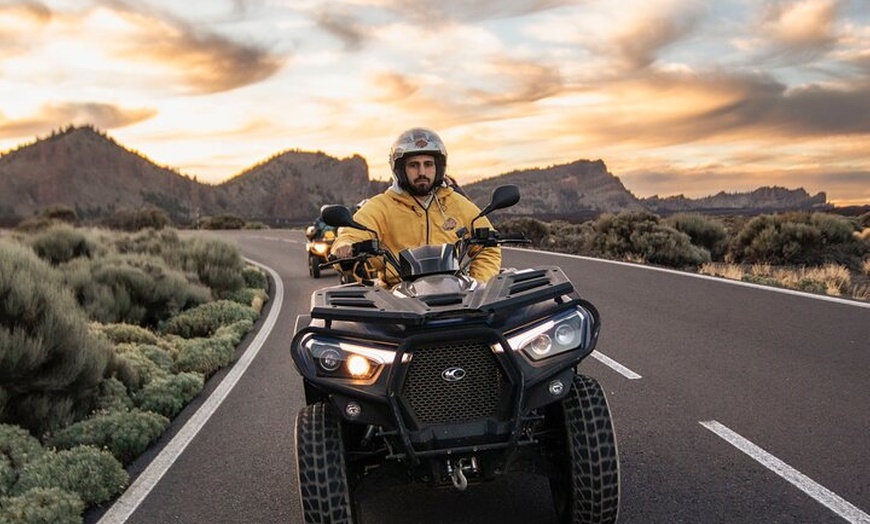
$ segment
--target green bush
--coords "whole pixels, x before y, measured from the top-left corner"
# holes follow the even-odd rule
[[[107,324],[96,324],[95,328],[107,336],[110,341],[115,344],[127,343],[148,344],[157,344],[159,339],[155,333],[143,327],[137,325],[124,323],[111,323]]]
[[[171,370],[166,370],[140,350],[140,346],[135,344],[121,344],[115,347],[116,359],[123,361],[134,370],[133,376],[117,376],[122,381],[129,391],[137,391],[155,379],[162,378],[169,374]]]
[[[267,288],[267,280],[266,273],[260,268],[248,265],[243,268],[242,275],[245,287],[264,290]]]
[[[505,220],[498,223],[495,227],[502,235],[521,235],[526,239],[530,240],[532,246],[539,247],[543,247],[542,242],[550,233],[550,228],[547,223],[533,218],[525,217],[518,217]]]
[[[0,496],[8,494],[18,477],[18,471],[28,463],[40,457],[46,452],[39,441],[24,429],[16,425],[0,424]]]
[[[108,216],[101,219],[100,224],[108,229],[127,231],[137,231],[145,229],[151,229],[160,230],[172,224],[166,212],[161,209],[151,208],[132,210],[119,210]]]
[[[37,255],[51,264],[56,265],[80,257],[90,257],[94,247],[85,234],[68,224],[59,223],[39,232],[30,235],[27,240]]]
[[[718,220],[696,214],[681,213],[665,218],[664,224],[676,230],[689,235],[692,244],[706,249],[714,260],[722,260],[727,245],[728,235],[724,224]]]
[[[254,324],[252,320],[248,318],[246,318],[218,328],[212,338],[226,338],[233,346],[237,346],[245,335],[252,329]]]
[[[96,411],[123,411],[132,408],[133,404],[126,387],[121,380],[113,376],[105,379],[101,383],[99,389],[99,394],[95,408]]]
[[[118,253],[125,254],[138,254],[162,257],[172,268],[181,269],[182,252],[184,243],[175,229],[168,228],[159,230],[147,229],[131,234],[115,235],[111,241]]]
[[[776,265],[800,265],[817,266],[829,263],[841,264],[854,269],[860,267],[861,259],[868,251],[868,246],[855,236],[855,226],[846,218],[820,213],[788,213],[779,215],[764,215],[753,218],[735,235],[729,246],[728,259],[738,263],[760,263]]]
[[[89,445],[96,448],[109,450],[115,458],[123,464],[127,464],[139,456],[154,442],[159,438],[169,424],[169,419],[161,414],[149,411],[130,410],[123,411],[97,412],[90,418],[77,422],[54,433],[46,440],[46,444],[61,449],[70,449],[82,445]]]
[[[217,298],[222,298],[228,293],[239,290],[245,286],[243,274],[246,265],[237,247],[223,241],[196,237],[187,244],[185,256],[184,270],[195,272],[200,282],[209,287]]]
[[[171,375],[151,382],[134,395],[136,404],[140,409],[158,413],[169,418],[173,418],[202,390],[204,383],[203,375],[192,372],[182,372],[176,375]]]
[[[77,495],[61,488],[51,487],[53,488],[34,488],[19,496],[0,498],[0,524],[79,524],[83,522],[82,514],[84,510],[84,503]]]
[[[28,463],[21,471],[17,482],[13,488],[13,494],[20,495],[34,488],[59,488],[77,494],[86,505],[98,504],[107,501],[126,488],[129,477],[119,461],[108,451],[102,451],[90,446],[79,446],[71,449],[55,452],[51,451],[44,454],[38,459]]]
[[[254,322],[258,317],[258,313],[250,307],[228,300],[220,300],[200,305],[183,312],[164,323],[161,330],[166,333],[178,335],[185,338],[208,337],[214,334],[219,327],[231,324],[241,320],[248,319]]]
[[[218,215],[220,216],[208,217],[199,220],[196,225],[197,229],[220,230],[232,230],[245,228],[246,224],[245,220],[239,217],[232,215]]]
[[[34,434],[65,425],[89,413],[92,409],[103,377],[111,357],[111,347],[107,340],[90,332],[86,316],[62,282],[59,274],[29,249],[0,239],[0,296],[4,297],[0,304],[0,386],[7,396],[0,422],[20,425]]]
[[[230,337],[213,337],[207,338],[184,339],[176,360],[176,369],[180,372],[194,372],[199,373],[207,377],[232,362],[235,352],[235,348]]]
[[[126,323],[155,328],[160,321],[170,317],[179,311],[207,301],[211,298],[209,291],[202,286],[192,283],[179,271],[169,268],[162,259],[146,255],[126,254],[85,261],[77,260],[65,267],[65,278],[91,319],[104,323]]]
[[[50,219],[71,224],[78,222],[78,216],[74,208],[61,204],[49,206],[40,212],[40,216]]]
[[[250,307],[259,312],[268,295],[266,293],[263,289],[257,289],[248,287],[227,294],[225,298],[228,300]]]
[[[695,267],[712,260],[708,251],[692,244],[689,236],[670,227],[660,224],[658,216],[639,212],[630,212],[613,215],[604,215],[595,222],[594,229],[597,234],[592,240],[592,253],[611,258],[622,259],[638,257],[649,263],[678,268]]]

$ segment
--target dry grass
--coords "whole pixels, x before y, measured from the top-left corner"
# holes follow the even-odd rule
[[[853,276],[847,267],[841,265],[833,264],[817,267],[804,267],[790,268],[759,264],[748,266],[720,263],[706,263],[699,269],[699,273],[736,280],[781,286],[785,288],[826,294],[836,296],[848,296],[861,300],[870,300],[870,283],[859,282],[853,284]],[[865,261],[863,268],[864,276],[870,275],[870,261]]]

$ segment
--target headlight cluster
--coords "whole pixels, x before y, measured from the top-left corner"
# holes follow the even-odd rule
[[[326,255],[329,250],[330,244],[323,242],[314,242],[312,245],[312,250],[319,255]]]
[[[360,345],[333,338],[313,335],[308,337],[302,342],[302,346],[311,356],[315,364],[317,375],[323,377],[368,380],[375,376],[384,365],[391,362],[395,352],[384,349]]]
[[[530,358],[537,361],[575,349],[585,343],[587,337],[588,323],[583,310],[579,309],[574,309],[547,321],[512,335],[507,338],[510,347],[516,351],[522,351]]]

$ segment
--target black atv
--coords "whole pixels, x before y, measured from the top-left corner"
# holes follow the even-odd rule
[[[605,393],[597,381],[575,371],[579,363],[594,350],[601,325],[597,309],[578,294],[564,273],[555,265],[503,271],[482,286],[466,275],[470,261],[480,249],[522,240],[504,238],[489,228],[475,228],[461,232],[455,245],[424,246],[403,251],[396,256],[380,248],[377,238],[355,244],[352,258],[334,262],[350,264],[378,256],[403,278],[393,289],[354,283],[320,289],[313,294],[310,315],[299,316],[291,349],[295,365],[304,379],[306,405],[297,415],[295,427],[299,487],[305,523],[352,523],[357,521],[356,489],[365,477],[376,472],[403,482],[418,482],[461,489],[519,470],[548,476],[556,509],[562,523],[613,523],[618,519],[620,475],[616,440]],[[480,216],[515,204],[520,199],[517,186],[501,186]],[[366,228],[353,220],[347,207],[329,206],[322,211],[322,219],[336,227]]]
[[[314,226],[309,226],[306,230],[306,249],[308,256],[308,265],[309,275],[314,278],[319,278],[321,275],[321,270],[332,266],[327,263],[332,244],[335,239],[335,228],[321,229]]]

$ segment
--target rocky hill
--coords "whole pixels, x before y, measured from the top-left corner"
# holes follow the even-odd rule
[[[579,160],[569,164],[558,165],[543,169],[516,171],[474,183],[463,187],[469,197],[481,206],[487,202],[496,186],[503,184],[514,184],[520,187],[522,195],[519,204],[500,213],[511,215],[523,215],[553,218],[580,218],[594,216],[605,212],[636,211],[646,211],[645,206],[623,186],[619,178],[609,173],[603,161]]]
[[[219,185],[206,185],[169,167],[159,166],[136,152],[130,151],[91,126],[69,128],[0,155],[0,226],[13,225],[55,204],[73,207],[81,219],[96,219],[120,210],[155,206],[164,210],[177,225],[191,224],[197,217],[230,214],[276,226],[304,223],[314,218],[323,204],[340,203],[350,206],[386,188],[387,183],[370,180],[366,160],[359,156],[339,160],[322,152],[284,151]],[[464,191],[482,207],[498,184],[520,185],[523,197],[517,206],[498,213],[532,216],[546,220],[557,219],[575,220],[592,218],[604,212],[647,211],[663,214],[686,211],[717,212],[736,209],[745,213],[795,209],[829,209],[824,192],[811,197],[803,189],[761,188],[751,193],[718,195],[696,200],[680,197],[637,199],[601,161],[579,160],[568,164],[512,172],[463,186]]]
[[[747,193],[732,193],[720,192],[715,195],[697,199],[689,199],[682,195],[661,198],[656,196],[641,200],[650,210],[657,214],[664,215],[682,212],[724,213],[734,213],[746,210],[757,213],[762,212],[789,210],[828,210],[834,207],[827,203],[826,194],[821,192],[811,196],[803,188],[791,189],[775,187],[763,187]]]
[[[373,194],[384,190],[387,184],[370,180],[366,160],[359,156],[341,160],[329,156],[321,152],[316,153],[292,151],[279,154],[215,187],[217,202],[224,212],[269,223],[309,221],[319,213],[321,205],[329,203],[340,203],[350,206]]]
[[[104,216],[120,209],[136,209],[150,204],[166,209],[175,220],[181,218],[193,207],[212,209],[210,192],[209,188],[168,168],[158,166],[141,155],[123,148],[105,135],[90,127],[71,128],[0,156],[0,220],[7,222],[32,217],[47,206],[59,204],[74,208],[81,218]]]
[[[172,169],[159,166],[143,156],[127,149],[96,129],[87,127],[72,127],[0,156],[0,225],[11,225],[37,214],[48,206],[61,204],[73,208],[81,219],[99,218],[123,209],[131,210],[151,206],[164,209],[175,223],[188,224],[200,216],[232,214],[251,220],[261,220],[272,224],[304,222],[311,219],[324,203],[343,203],[349,206],[383,188],[385,184],[369,181],[367,163],[360,157],[341,160],[323,154],[291,151],[278,154],[266,161],[217,186],[201,183]]]

